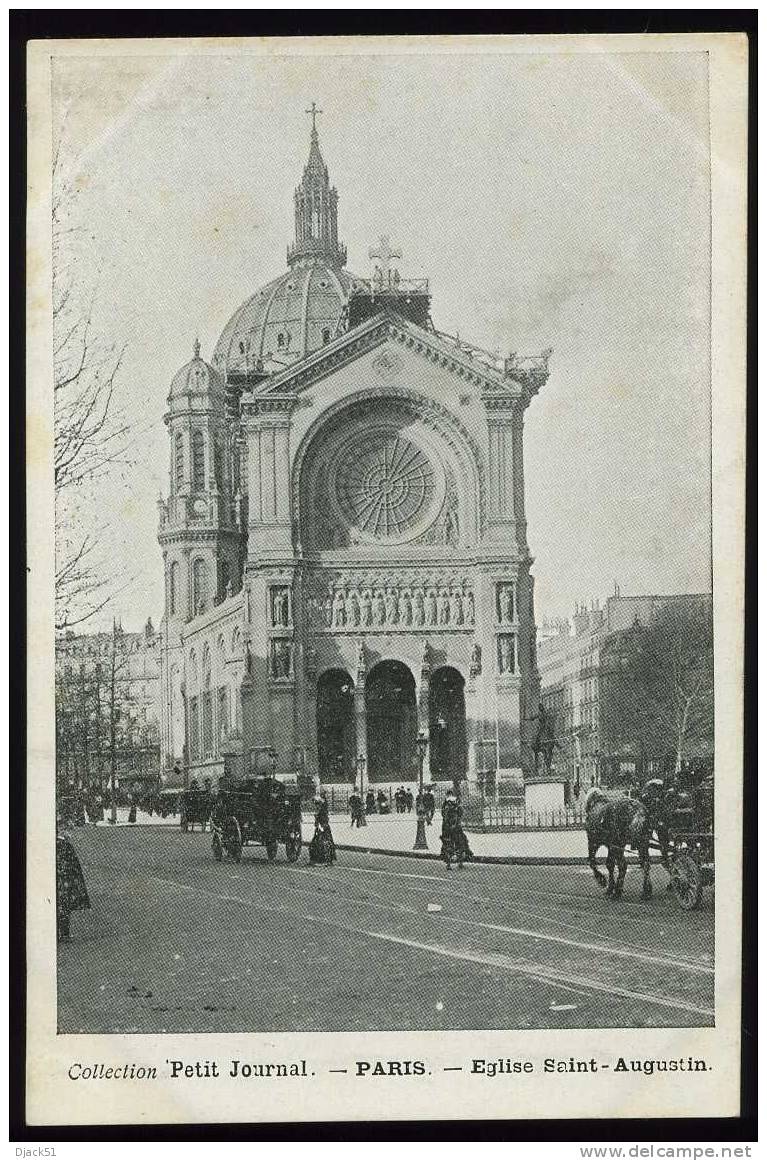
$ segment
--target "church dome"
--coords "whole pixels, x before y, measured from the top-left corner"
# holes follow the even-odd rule
[[[333,338],[354,279],[347,271],[336,267],[322,257],[306,258],[252,295],[235,313],[227,324],[215,347],[213,363],[221,374],[251,370],[261,364],[265,370],[273,370],[289,364],[324,345]]]
[[[231,317],[216,345],[212,362],[221,375],[261,371],[272,372],[292,363],[332,341],[352,287],[357,280],[343,268],[346,260],[346,249],[338,239],[338,197],[336,189],[330,186],[328,171],[321,154],[316,126],[317,109],[313,104],[310,151],[300,184],[294,192],[295,238],[287,251],[288,271],[258,290]]]
[[[193,358],[180,369],[173,377],[168,397],[168,402],[191,396],[208,396],[223,403],[226,395],[224,377],[200,356],[200,342],[196,339],[193,351]]]

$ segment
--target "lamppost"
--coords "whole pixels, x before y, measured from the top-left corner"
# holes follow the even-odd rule
[[[362,804],[359,825],[366,828],[365,795],[364,781],[366,764],[366,757],[362,754],[358,754],[356,761],[356,765],[359,782],[359,793]]]
[[[429,743],[427,732],[421,731],[417,738],[417,743],[419,763],[419,792],[417,802],[417,826],[414,850],[428,850],[425,829],[425,812],[423,802],[424,770],[424,762]]]

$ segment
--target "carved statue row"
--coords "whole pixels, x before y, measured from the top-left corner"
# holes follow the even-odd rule
[[[451,629],[474,626],[475,620],[475,608],[474,595],[470,588],[397,588],[393,587],[360,589],[351,587],[336,589],[332,596],[310,598],[308,604],[310,623],[318,628],[335,629],[408,629],[426,627]]]

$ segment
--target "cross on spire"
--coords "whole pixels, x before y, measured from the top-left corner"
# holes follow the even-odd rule
[[[392,259],[402,259],[402,251],[399,249],[391,249],[389,236],[380,236],[377,248],[373,247],[369,248],[369,258],[376,259],[380,262],[382,274],[387,277],[390,271],[390,266]]]
[[[316,102],[312,101],[310,109],[305,110],[305,113],[312,116],[312,133],[316,134],[316,116],[322,114],[323,111],[317,107]]]

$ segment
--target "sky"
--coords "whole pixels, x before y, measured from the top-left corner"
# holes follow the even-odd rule
[[[430,278],[434,325],[491,350],[529,354],[553,347],[550,378],[525,414],[525,466],[528,537],[534,559],[537,618],[567,616],[576,603],[609,596],[616,580],[624,594],[710,591],[709,157],[706,54],[659,53],[508,54],[335,56],[223,55],[62,57],[53,60],[54,138],[60,141],[64,175],[76,191],[70,208],[79,284],[95,297],[94,330],[102,342],[126,347],[116,402],[136,426],[130,461],[81,497],[81,522],[101,535],[105,562],[120,580],[115,609],[127,630],[162,615],[163,579],[157,536],[157,497],[167,493],[166,395],[173,373],[190,358],[196,334],[208,358],[228,318],[257,288],[282,272],[293,227],[293,195],[307,157],[310,122],[304,111],[316,100],[321,147],[339,196],[339,235],[348,246],[348,269],[369,274],[368,248],[384,233],[403,250],[402,276]],[[111,619],[111,607],[87,626],[95,630]]]

